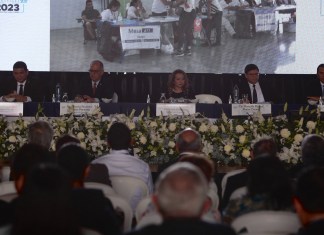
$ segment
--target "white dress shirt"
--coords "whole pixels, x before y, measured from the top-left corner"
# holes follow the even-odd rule
[[[263,95],[262,90],[259,83],[257,82],[255,85],[256,92],[257,94],[257,98],[258,102],[256,103],[260,103],[265,102],[264,96]],[[251,97],[253,97],[253,84],[249,83],[247,84],[249,84]]]

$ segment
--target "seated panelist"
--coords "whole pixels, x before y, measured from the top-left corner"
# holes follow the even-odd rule
[[[119,11],[120,7],[120,2],[117,0],[113,0],[109,3],[108,8],[101,12],[102,21],[116,21],[121,19],[122,17]]]
[[[96,23],[101,17],[101,16],[98,10],[94,9],[93,5],[92,0],[86,0],[86,4],[85,8],[82,12],[81,15],[81,17],[84,22],[84,26],[89,37],[91,37],[88,39],[95,39],[96,37],[95,31],[96,27]]]
[[[145,9],[142,4],[141,0],[132,0],[130,3],[130,5],[127,10],[127,19],[140,19],[147,18],[146,10]]]
[[[41,88],[38,82],[32,80],[29,76],[29,71],[25,62],[17,61],[13,66],[13,77],[5,78],[7,79],[0,80],[0,101],[14,102],[12,101],[21,102],[41,101],[44,99]]]
[[[195,99],[194,94],[190,86],[189,81],[187,75],[183,70],[179,69],[177,69],[171,74],[168,83],[167,99],[172,98],[177,99],[181,98],[188,99]]]
[[[113,102],[117,102],[117,96],[113,89],[113,85],[111,81],[111,80],[104,76],[104,67],[102,62],[98,60],[95,60],[91,62],[89,71],[90,77],[91,78],[81,83],[80,90],[78,94],[75,98],[76,103],[77,102],[89,102],[87,103],[104,101],[104,99],[113,99]]]

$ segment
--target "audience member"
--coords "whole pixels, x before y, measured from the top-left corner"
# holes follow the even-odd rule
[[[130,235],[153,234],[159,235],[160,234],[194,234],[235,234],[233,230],[225,225],[208,223],[201,220],[200,218],[206,209],[208,203],[207,201],[208,183],[200,170],[195,166],[189,163],[181,162],[182,163],[177,163],[167,169],[161,174],[157,183],[156,184],[156,191],[153,196],[153,200],[159,212],[163,218],[162,224],[148,226],[136,231],[129,233]]]
[[[309,134],[303,139],[301,147],[302,153],[302,161],[304,166],[324,166],[324,137],[316,134]]]
[[[211,38],[211,32],[214,27],[216,31],[216,42],[210,45],[214,46],[218,46],[221,45],[222,24],[222,20],[223,10],[221,5],[220,4],[219,0],[200,0],[199,3],[199,10],[203,15],[207,16],[207,19],[203,19],[202,22],[203,26],[205,29],[207,42],[201,45],[204,46],[209,46],[211,41],[210,36]]]
[[[274,100],[272,98],[271,87],[263,81],[259,79],[259,68],[254,64],[248,64],[245,68],[245,80],[240,82],[239,87],[239,91],[240,95],[242,95],[247,94],[250,103],[256,103],[269,102]]]
[[[11,227],[9,227],[10,233],[7,234],[14,234],[18,235],[29,234],[39,235],[44,234],[54,235],[69,234],[73,235],[86,234],[81,232],[81,228],[73,215],[73,211],[69,201],[71,190],[71,184],[69,183],[67,173],[56,165],[42,163],[33,167],[27,175],[22,189],[22,194],[15,202],[14,219]]]
[[[113,0],[108,4],[108,8],[103,11],[102,11],[101,15],[102,19],[102,21],[116,21],[120,19],[120,17],[122,17],[119,11],[120,7],[120,2],[117,0]]]
[[[53,129],[52,128],[48,122],[44,121],[36,121],[28,126],[28,134],[27,132],[28,143],[31,143],[40,145],[46,148],[46,149],[50,149],[54,133]]]
[[[227,205],[231,195],[238,188],[246,186],[247,184],[248,175],[246,171],[241,171],[236,174],[234,174],[227,178],[227,182],[225,188],[224,190],[223,188],[224,193],[221,201],[221,205],[220,207],[222,211]],[[275,142],[272,138],[268,138],[266,137],[261,139],[254,143],[254,144],[251,151],[251,159],[255,158],[259,156],[267,155],[275,157],[277,156],[277,146]]]
[[[25,62],[17,61],[13,66],[13,77],[2,79],[0,81],[0,101],[11,101],[21,102],[42,101],[45,99],[40,84],[29,76],[29,71]]]
[[[114,122],[111,126],[108,131],[107,136],[107,140],[108,144],[111,149],[109,153],[102,156],[92,161],[92,164],[104,164],[108,168],[110,176],[128,176],[138,178],[145,182],[148,187],[150,195],[153,191],[153,185],[151,173],[150,169],[148,164],[143,161],[137,156],[130,153],[129,149],[132,148],[132,143],[131,132],[129,128],[125,124],[118,122]],[[137,205],[138,201],[134,200],[134,205],[131,205],[133,209]]]
[[[316,167],[314,168],[307,168],[302,172],[297,181],[294,199],[293,198],[295,208],[298,215],[304,228],[299,231],[298,235],[319,235],[324,233],[324,174],[324,167]]]
[[[171,74],[168,81],[168,85],[167,98],[180,99],[178,98],[189,99],[195,99],[194,94],[191,87],[190,88],[189,80],[186,73],[182,70],[178,69]]]
[[[59,165],[68,172],[73,188],[72,193],[71,204],[76,212],[76,216],[80,223],[83,227],[95,230],[103,234],[120,234],[121,225],[118,224],[117,215],[113,208],[111,201],[107,198],[106,198],[101,190],[84,188],[84,179],[88,172],[89,168],[89,156],[81,147],[75,144],[62,146],[57,155],[57,160]]]
[[[247,195],[244,196],[238,199],[231,200],[223,212],[224,221],[229,223],[238,216],[254,211],[263,210],[285,210],[292,211],[292,190],[290,178],[280,159],[276,157],[268,156],[259,156],[251,161],[247,169],[248,178],[247,183]]]
[[[67,135],[64,135],[60,137],[56,140],[55,147],[56,152],[58,152],[64,145],[72,143],[79,144],[80,144],[80,140],[75,137],[71,135],[65,134]]]
[[[87,79],[85,82],[81,83],[80,93],[75,99],[75,101],[80,102],[97,102],[102,101],[103,98],[107,98],[112,99],[114,94],[113,87],[111,80],[104,76],[104,66],[102,62],[98,60],[95,60],[91,62],[89,71],[90,75],[90,79]]]
[[[88,35],[84,38],[87,39],[96,39],[96,35],[95,31],[96,27],[96,23],[101,17],[99,11],[93,8],[93,4],[92,0],[86,0],[86,4],[85,8],[82,12],[81,15],[82,19],[84,22],[84,26],[86,30],[87,34]]]
[[[187,1],[189,0],[174,0],[176,1],[172,1],[172,7],[179,7],[180,11],[179,19],[178,36],[178,40],[177,49],[173,55],[178,56],[191,55],[191,50],[193,35],[192,31],[193,29],[193,25],[196,15],[196,13],[194,7],[194,2],[193,0]]]
[[[142,4],[142,1],[140,0],[131,0],[130,5],[127,10],[127,19],[142,19],[147,18],[146,10],[145,9]]]

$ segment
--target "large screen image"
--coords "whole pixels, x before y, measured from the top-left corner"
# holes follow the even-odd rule
[[[85,28],[81,19],[81,13],[85,8],[87,0],[0,0],[0,53],[0,70],[11,70],[14,62],[21,60],[26,62],[30,70],[37,71],[88,71],[90,62],[96,59],[103,61],[107,72],[170,72],[178,68],[190,73],[241,73],[246,64],[253,63],[258,65],[261,73],[282,74],[300,74],[315,73],[318,64],[323,63],[324,21],[324,0],[288,0],[274,1],[267,6],[233,10],[223,9],[220,40],[216,43],[219,38],[215,29],[211,30],[210,41],[206,45],[206,27],[200,27],[200,20],[206,20],[205,16],[199,16],[193,25],[191,53],[180,56],[172,55],[172,49],[176,49],[179,38],[179,17],[175,15],[165,17],[142,19],[135,21],[126,20],[126,9],[130,0],[121,0],[120,17],[113,22],[113,30],[119,32],[121,36],[120,42],[121,54],[117,54],[108,60],[102,56],[102,43],[100,39],[104,32],[100,26],[96,32],[96,40],[85,40],[84,32]],[[93,7],[100,13],[108,7],[109,1],[103,0],[93,0]],[[142,0],[143,6],[146,10],[147,16],[151,16],[153,0]],[[257,5],[266,1],[256,0]],[[198,7],[199,0],[194,3]],[[140,41],[146,41],[143,43],[135,44]]]

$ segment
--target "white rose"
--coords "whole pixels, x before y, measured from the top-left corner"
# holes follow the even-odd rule
[[[244,127],[241,125],[237,125],[236,128],[236,132],[239,133],[243,133],[244,131]]]
[[[175,131],[176,129],[176,124],[174,123],[170,123],[169,128],[167,128],[171,131]]]
[[[85,142],[81,142],[80,145],[83,149],[86,149],[86,143]]]
[[[246,141],[246,136],[245,135],[241,135],[240,137],[239,135],[239,143],[244,144]]]
[[[140,139],[140,143],[142,144],[146,144],[147,142],[147,138],[145,136],[141,136]]]
[[[312,121],[308,121],[306,125],[306,127],[310,130],[311,130],[315,129],[316,125],[316,123]]]
[[[232,149],[232,146],[230,145],[226,145],[224,146],[224,150],[228,155],[229,153]]]
[[[212,130],[210,131],[214,133],[218,132],[218,126],[214,125],[213,125],[209,128]]]
[[[64,127],[60,127],[60,131],[64,133],[66,129]]]
[[[156,157],[157,156],[157,152],[153,150],[152,152],[151,150],[150,156],[152,157]]]
[[[77,135],[77,137],[79,140],[83,140],[85,137],[84,133],[83,132],[79,132]]]
[[[133,122],[128,122],[127,125],[130,130],[133,130],[135,127],[135,123]]]
[[[200,124],[202,125],[199,127],[199,132],[206,132],[208,128],[206,124],[202,123],[204,124]]]
[[[17,140],[15,136],[10,136],[9,139],[10,144],[11,143],[15,143]]]
[[[175,147],[175,142],[173,141],[169,141],[168,146],[168,147],[173,148]]]
[[[248,158],[250,157],[250,150],[246,149],[243,150],[241,155],[243,156],[241,157]]]
[[[302,142],[303,138],[304,137],[300,134],[296,134],[294,138],[294,141],[298,143]]]
[[[150,127],[155,128],[153,127],[157,127],[157,123],[154,121],[150,123]]]
[[[291,133],[290,132],[287,128],[285,128],[281,130],[280,133],[281,137],[286,138],[288,138],[289,137]]]

